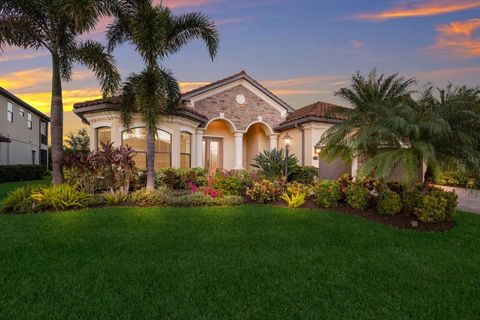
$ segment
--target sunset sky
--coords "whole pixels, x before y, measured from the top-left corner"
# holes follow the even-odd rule
[[[342,104],[333,94],[335,90],[348,85],[350,76],[356,71],[367,72],[375,67],[382,73],[398,72],[408,77],[416,76],[423,86],[430,82],[437,85],[445,85],[449,80],[457,84],[480,85],[480,0],[409,0],[405,1],[385,0],[209,0],[163,0],[165,4],[178,13],[194,11],[201,11],[215,20],[220,30],[221,42],[218,58],[213,63],[209,58],[205,46],[200,42],[195,42],[184,48],[183,52],[164,61],[164,65],[173,71],[185,91],[244,70],[295,108],[320,100]],[[49,110],[51,77],[49,55],[45,52],[26,51],[21,49],[9,48],[0,57],[0,85],[47,114]],[[64,84],[65,119],[65,133],[79,128],[83,125],[71,111],[73,103],[99,97],[97,83],[90,72],[83,67],[77,66],[72,82]],[[142,62],[130,45],[124,45],[114,52],[123,77],[142,69]],[[83,37],[105,42],[104,33],[108,20],[101,20],[95,32]]]

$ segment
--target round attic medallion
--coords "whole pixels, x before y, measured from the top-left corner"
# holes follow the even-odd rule
[[[240,94],[239,93],[236,97],[236,99],[237,103],[242,104],[244,104],[246,100],[244,95]]]

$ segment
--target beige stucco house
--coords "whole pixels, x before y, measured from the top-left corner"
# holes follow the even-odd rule
[[[156,168],[169,167],[206,167],[211,173],[217,169],[250,169],[255,156],[264,150],[285,147],[285,141],[281,138],[287,134],[292,137],[290,152],[296,155],[302,165],[320,167],[321,178],[335,178],[344,173],[352,173],[352,164],[344,164],[340,160],[330,164],[318,160],[314,147],[324,132],[343,119],[327,116],[327,111],[334,105],[318,102],[296,110],[242,71],[234,75],[186,93],[182,95],[182,107],[159,123],[156,147]],[[74,112],[90,127],[91,149],[97,149],[101,142],[112,142],[116,145],[129,145],[137,151],[135,159],[138,167],[145,166],[146,136],[144,125],[139,117],[135,117],[132,128],[124,128],[120,120],[120,97],[81,102],[74,105]]]
[[[50,118],[0,86],[0,165],[33,164],[48,166],[48,126]]]

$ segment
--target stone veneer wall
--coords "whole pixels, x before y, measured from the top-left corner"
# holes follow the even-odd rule
[[[233,122],[238,130],[245,131],[250,123],[258,121],[259,116],[262,116],[262,121],[268,124],[273,128],[282,122],[285,119],[281,116],[281,112],[270,105],[245,87],[240,85],[217,94],[195,102],[194,107],[195,110],[205,115],[210,119],[216,118],[220,117],[220,113],[224,113],[224,118]],[[239,94],[245,95],[246,101],[243,105],[236,102],[236,97]]]

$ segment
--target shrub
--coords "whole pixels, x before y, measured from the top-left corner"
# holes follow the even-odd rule
[[[186,190],[190,189],[191,182],[197,186],[203,186],[207,185],[207,171],[203,168],[166,168],[158,171],[156,177],[156,186],[164,186],[176,190]]]
[[[443,221],[447,218],[446,213],[447,202],[448,202],[446,198],[436,196],[429,194],[425,194],[421,199],[418,206],[414,209],[414,213],[420,221],[430,223],[435,222],[439,222]]]
[[[225,195],[225,196],[218,198],[214,199],[216,205],[223,206],[231,206],[240,205],[244,203],[244,199],[242,196],[234,195]]]
[[[45,166],[35,165],[0,165],[0,183],[7,182],[23,181],[38,180],[42,179],[47,173],[47,170]]]
[[[327,208],[337,206],[338,203],[342,196],[340,189],[340,183],[337,181],[332,181],[327,180],[316,183],[314,187],[315,199],[317,205]]]
[[[220,191],[226,195],[235,195],[244,196],[248,188],[252,186],[253,182],[249,172],[245,170],[224,170],[222,171],[218,170],[214,175],[213,179],[210,179],[209,184],[215,189]]]
[[[35,205],[43,210],[62,210],[76,208],[82,208],[88,206],[92,198],[93,195],[78,191],[75,187],[65,184],[41,188],[40,191],[32,193],[32,197],[36,203]]]
[[[277,180],[284,176],[285,168],[285,156],[283,150],[274,149],[272,150],[266,150],[258,154],[254,159],[255,164],[251,165],[255,168],[259,169],[260,174],[266,178],[272,181]],[[293,155],[289,155],[288,160],[288,176],[294,176],[297,172],[299,167],[298,164],[298,159]]]
[[[193,194],[183,195],[178,197],[170,198],[169,202],[167,203],[168,205],[177,206],[191,207],[211,205],[215,203],[215,200],[211,197],[202,193],[198,192]]]
[[[281,185],[276,182],[272,182],[264,179],[258,182],[255,182],[252,187],[247,190],[247,196],[252,200],[258,203],[265,203],[272,202],[276,201],[281,193]]]
[[[302,194],[306,198],[310,195],[311,191],[311,186],[304,184],[300,183],[300,182],[295,181],[290,183],[287,186],[287,192],[289,195],[296,194]]]
[[[366,188],[360,185],[356,184],[352,184],[346,187],[346,201],[349,206],[355,209],[362,210],[363,210],[367,209],[369,200],[369,190]]]
[[[311,166],[302,166],[297,169],[297,172],[290,178],[294,181],[297,181],[304,184],[313,184],[319,177],[319,169],[315,167]]]
[[[283,193],[280,198],[286,202],[289,208],[298,208],[304,205],[305,201],[305,194],[297,190],[297,192],[293,193],[290,195],[287,193]]]
[[[422,194],[417,190],[413,190],[415,191],[407,192],[403,193],[402,198],[402,202],[403,212],[406,214],[412,214],[414,213],[414,209],[418,207],[422,197]]]
[[[209,186],[201,186],[203,187],[199,187],[196,192],[200,192],[207,196],[211,197],[212,198],[219,198],[222,196],[222,192],[215,189]],[[195,193],[194,191],[193,193]]]
[[[81,191],[91,194],[106,191],[110,191],[121,190],[127,193],[130,188],[130,184],[133,180],[135,171],[133,156],[134,152],[132,148],[123,146],[117,148],[113,147],[113,143],[103,144],[100,150],[88,153],[75,153],[69,154],[64,157],[64,166],[66,182],[67,184],[78,187]]]
[[[388,190],[381,192],[378,198],[377,209],[379,214],[385,216],[392,216],[400,213],[402,209],[402,203],[400,195],[395,192]]]
[[[2,203],[2,211],[7,213],[7,212],[23,214],[24,213],[31,213],[36,211],[35,205],[35,201],[32,197],[32,194],[41,190],[42,186],[38,185],[26,185],[26,186],[18,188],[8,193],[7,196]]]
[[[429,194],[436,197],[441,199],[445,199],[447,202],[445,209],[445,215],[447,219],[450,219],[455,211],[458,204],[458,195],[454,192],[456,191],[447,191],[436,188],[432,188],[428,193]]]
[[[119,190],[116,191],[108,191],[102,194],[104,201],[105,204],[112,205],[116,205],[120,203],[126,203],[129,197],[128,194],[123,191]]]
[[[346,173],[337,179],[338,184],[339,182],[340,190],[343,200],[344,198],[345,200],[347,187],[353,183],[353,177],[350,175]]]

